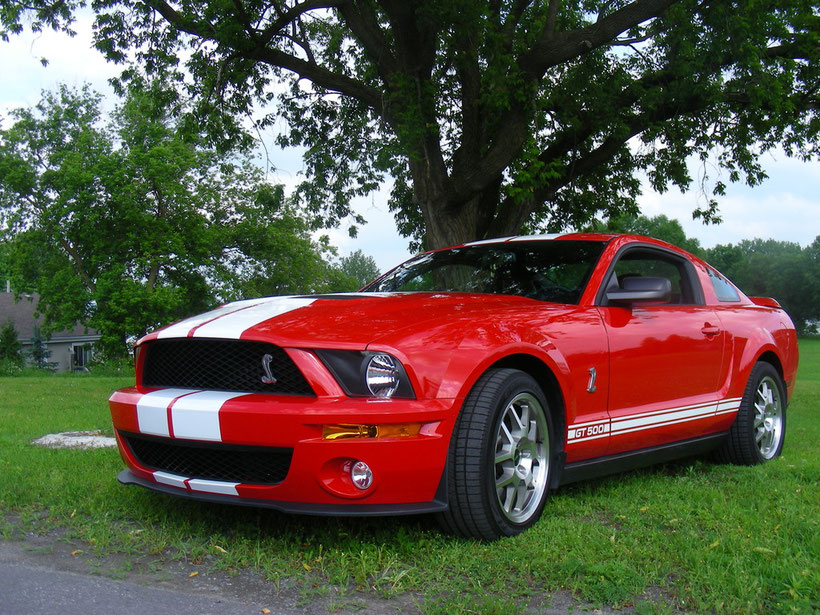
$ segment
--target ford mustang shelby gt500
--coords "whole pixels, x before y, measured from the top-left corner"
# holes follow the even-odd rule
[[[570,233],[559,237],[515,237],[462,245],[416,256],[357,293],[253,299],[232,303],[149,334],[137,344],[136,386],[115,392],[109,400],[119,449],[126,466],[118,480],[169,494],[311,514],[376,515],[436,512],[445,527],[464,536],[488,539],[517,534],[539,519],[549,490],[567,482],[712,450],[721,461],[752,465],[778,457],[784,442],[787,403],[793,388],[797,364],[797,339],[789,317],[772,298],[748,298],[707,263],[666,243],[644,237]]]

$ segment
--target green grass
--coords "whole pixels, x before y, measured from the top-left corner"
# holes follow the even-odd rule
[[[705,461],[687,461],[573,485],[552,495],[542,520],[525,535],[488,545],[442,535],[427,518],[354,520],[287,516],[269,511],[189,502],[119,485],[114,478],[123,465],[115,451],[49,450],[30,445],[31,440],[46,433],[70,430],[111,430],[106,401],[110,391],[130,383],[130,377],[0,377],[0,511],[4,536],[11,540],[23,531],[48,532],[57,526],[99,556],[114,552],[166,562],[181,559],[231,571],[250,568],[270,579],[273,588],[299,587],[306,600],[330,596],[339,604],[356,604],[356,597],[409,595],[421,613],[511,613],[560,589],[571,591],[578,600],[591,605],[634,606],[639,613],[698,612],[735,613],[812,613],[820,608],[820,392],[820,339],[801,340],[801,365],[794,397],[789,409],[786,446],[782,458],[754,468],[718,465]]]

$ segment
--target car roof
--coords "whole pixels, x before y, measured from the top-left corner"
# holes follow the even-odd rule
[[[578,232],[559,234],[520,235],[480,240],[461,244],[429,250],[418,255],[456,248],[486,245],[500,244],[563,240],[601,242],[608,244],[615,242],[619,248],[628,244],[641,244],[659,247],[683,255],[696,262],[703,262],[698,257],[679,247],[662,240],[646,236],[634,234]]]
[[[464,243],[463,246],[470,246],[486,244],[532,241],[565,240],[604,241],[609,241],[615,238],[623,235],[607,233],[579,233],[550,234],[526,235],[521,235],[487,239]],[[637,236],[633,237],[643,239],[643,237]]]

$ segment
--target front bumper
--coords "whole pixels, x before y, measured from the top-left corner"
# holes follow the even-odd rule
[[[118,473],[118,481],[124,485],[138,485],[157,492],[213,503],[228,504],[272,509],[287,513],[321,516],[350,516],[357,517],[405,515],[441,512],[447,508],[446,487],[443,478],[437,496],[431,502],[391,504],[352,504],[340,505],[299,502],[286,502],[247,498],[192,491],[181,493],[180,489],[137,477],[129,468]]]
[[[341,397],[306,397],[130,387],[113,393],[109,402],[120,452],[128,468],[118,476],[123,484],[135,484],[158,491],[202,500],[268,507],[287,512],[342,515],[385,515],[432,512],[447,508],[442,481],[458,400],[382,400]],[[140,434],[172,443],[202,443],[215,450],[236,446],[292,449],[291,463],[283,480],[275,484],[254,484],[189,475],[164,467],[152,467],[140,462],[127,443],[124,434]],[[327,440],[322,438],[322,426],[340,424],[393,424],[398,423],[422,423],[418,436]],[[355,488],[345,474],[351,460],[365,461],[374,473],[373,485],[364,492]]]

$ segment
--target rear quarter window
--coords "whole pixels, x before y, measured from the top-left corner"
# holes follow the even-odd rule
[[[715,271],[707,267],[707,272],[716,296],[719,301],[724,302],[736,302],[740,301],[740,297],[737,291],[731,283]]]

